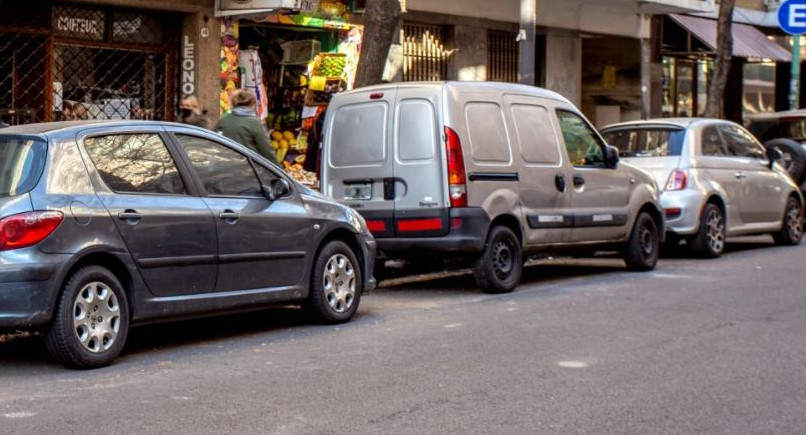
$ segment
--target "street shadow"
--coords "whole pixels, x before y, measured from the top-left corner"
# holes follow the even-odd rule
[[[772,239],[766,236],[753,236],[731,239],[727,242],[723,256],[728,256],[735,254],[749,252],[766,249],[776,248],[777,246]],[[661,255],[661,259],[699,259],[686,243],[674,247],[664,246]]]

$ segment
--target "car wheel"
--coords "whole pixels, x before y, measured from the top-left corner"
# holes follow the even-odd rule
[[[790,197],[788,201],[786,211],[783,220],[783,226],[781,231],[773,234],[775,240],[778,244],[791,246],[800,244],[803,236],[803,207],[798,199],[794,197]]]
[[[477,285],[487,293],[496,294],[508,293],[514,290],[520,281],[523,267],[523,258],[521,246],[518,238],[511,229],[501,226],[495,226],[489,233],[483,253],[475,262],[473,266],[473,272]]]
[[[632,271],[648,271],[654,269],[658,261],[660,246],[660,237],[657,224],[653,218],[647,213],[640,213],[637,218],[634,226],[624,254],[624,260],[628,269]]]
[[[46,333],[45,342],[50,354],[57,360],[68,367],[82,369],[98,368],[108,365],[121,353],[127,337],[129,324],[129,311],[127,297],[120,282],[112,272],[100,266],[89,266],[79,270],[72,275],[62,290],[51,327]]]
[[[777,149],[782,153],[782,159],[780,163],[789,173],[793,180],[798,184],[804,181],[804,176],[806,173],[806,152],[799,143],[791,139],[775,139],[766,143],[766,147]]]
[[[712,203],[708,203],[705,208],[701,217],[700,227],[698,232],[691,242],[691,249],[698,255],[707,258],[717,258],[723,254],[726,244],[726,226],[724,214],[718,206]]]
[[[323,247],[316,258],[309,296],[306,306],[317,321],[327,324],[335,324],[347,322],[356,314],[359,305],[363,288],[362,274],[359,263],[354,253],[348,245],[340,241],[330,241]]]

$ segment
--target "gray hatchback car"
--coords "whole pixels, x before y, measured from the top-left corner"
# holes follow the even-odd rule
[[[122,351],[130,325],[257,308],[278,302],[299,301],[322,323],[346,322],[356,313],[362,292],[376,286],[372,274],[376,245],[360,214],[309,190],[250,150],[211,132],[173,123],[129,122],[35,124],[2,129],[0,139],[0,329],[43,329],[47,348],[56,359],[69,367],[90,368],[107,365]]]

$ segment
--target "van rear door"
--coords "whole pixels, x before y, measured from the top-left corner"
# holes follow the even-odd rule
[[[426,86],[410,87],[402,86],[398,91],[394,114],[393,133],[395,182],[394,186],[395,218],[395,232],[398,237],[421,237],[446,235],[450,231],[449,216],[449,205],[446,200],[447,178],[446,169],[443,163],[441,93],[442,86]]]
[[[336,96],[330,105],[325,126],[322,183],[324,194],[359,211],[366,219],[370,230],[377,238],[394,236],[395,185],[394,160],[392,149],[393,137],[392,127],[397,89],[392,87],[363,92],[348,93]]]

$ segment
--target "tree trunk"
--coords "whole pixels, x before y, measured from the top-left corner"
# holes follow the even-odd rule
[[[381,83],[392,43],[403,13],[401,7],[400,0],[367,0],[364,21],[365,26],[361,54],[357,72],[355,88],[363,87]]]
[[[735,4],[735,0],[722,0],[720,4],[717,32],[717,53],[714,71],[708,94],[708,98],[704,116],[710,118],[724,118],[724,101],[725,91],[731,66],[731,60],[733,56],[732,16]]]

